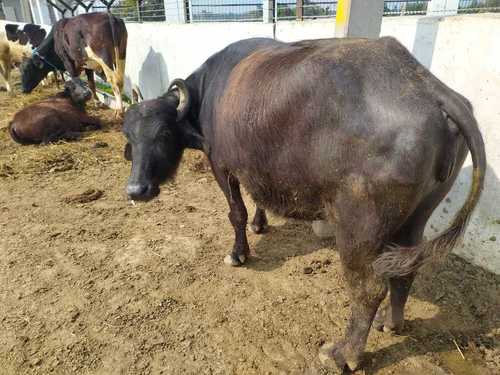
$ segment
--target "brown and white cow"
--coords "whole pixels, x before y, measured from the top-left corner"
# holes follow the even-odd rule
[[[90,88],[96,97],[94,77],[94,72],[104,76],[111,85],[118,104],[119,111],[123,113],[123,103],[121,97],[123,89],[127,39],[127,32],[124,21],[108,13],[88,13],[68,19],[62,19],[55,24],[47,37],[34,52],[32,57],[21,66],[23,92],[28,93],[34,89],[50,71],[55,69],[68,72],[72,78],[78,77],[83,70],[87,75]]]

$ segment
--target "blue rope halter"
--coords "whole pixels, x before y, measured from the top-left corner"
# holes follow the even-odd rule
[[[58,68],[44,57],[41,55],[39,53],[37,49],[38,48],[36,48],[32,50],[32,55],[34,55],[38,57],[44,62],[52,68],[57,71],[59,71],[63,73],[65,72]]]

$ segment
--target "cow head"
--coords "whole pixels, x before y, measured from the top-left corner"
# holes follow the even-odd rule
[[[125,114],[123,130],[128,142],[125,147],[125,159],[132,161],[132,168],[127,187],[127,193],[132,200],[148,200],[158,195],[160,184],[172,178],[175,174],[178,167],[185,147],[182,134],[183,121],[190,108],[190,95],[184,80],[176,79],[171,84],[166,94],[159,98],[142,102],[131,106]]]
[[[82,106],[92,97],[92,93],[87,84],[86,84],[78,78],[73,78],[73,79],[66,81],[64,85],[64,92],[65,96],[70,97],[73,102],[78,105]]]
[[[22,63],[20,68],[21,72],[22,90],[25,93],[30,93],[47,75],[52,69],[39,55],[33,54],[33,56]]]

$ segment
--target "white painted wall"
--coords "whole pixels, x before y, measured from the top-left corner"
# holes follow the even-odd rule
[[[155,97],[163,93],[172,79],[180,77],[186,77],[197,68],[211,55],[234,41],[251,37],[273,37],[272,25],[261,23],[209,23],[187,24],[147,23],[142,24],[128,23],[128,44],[126,74],[126,84],[129,88],[131,83],[138,84],[145,99]]]
[[[481,14],[475,15],[440,17],[388,17],[383,19],[381,35],[392,35],[398,39],[425,65],[439,78],[472,101],[485,141],[489,167],[484,194],[469,226],[463,245],[455,250],[458,254],[487,269],[500,274],[500,224],[496,223],[500,218],[500,129],[500,49],[497,44],[500,33],[500,15]],[[146,98],[153,98],[163,93],[173,78],[185,78],[210,56],[230,43],[247,37],[272,37],[275,32],[278,39],[289,41],[314,38],[325,38],[334,36],[335,25],[333,20],[298,21],[279,22],[276,26],[266,23],[232,23],[176,24],[157,23],[127,24],[129,36],[126,76],[128,88],[131,83],[138,84]],[[468,159],[449,197],[450,202],[445,202],[435,211],[425,235],[431,237],[444,228],[465,199],[470,183],[471,163]]]

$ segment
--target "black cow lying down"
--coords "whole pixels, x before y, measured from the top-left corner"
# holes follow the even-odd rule
[[[28,106],[15,114],[13,119],[9,125],[9,131],[12,138],[15,142],[22,144],[33,144],[54,142],[61,139],[73,140],[79,137],[81,132],[87,130],[94,130],[100,128],[100,120],[89,116],[85,112],[85,103],[91,98],[92,94],[88,88],[82,86],[80,82],[67,81],[65,84],[65,91],[54,96]]]
[[[204,150],[210,160],[213,172],[230,206],[229,218],[235,230],[235,243],[228,262],[236,265],[244,262],[249,253],[246,235],[247,212],[240,193],[240,183],[246,188],[258,205],[284,216],[307,220],[326,219],[333,225],[345,277],[351,296],[351,314],[345,337],[336,344],[323,347],[319,358],[353,370],[358,367],[372,323],[382,301],[390,289],[390,303],[387,309],[379,311],[374,326],[397,331],[402,327],[404,306],[417,269],[428,259],[447,254],[460,238],[483,189],[486,161],[483,141],[468,101],[438,80],[392,37],[375,40],[353,39],[311,40],[288,44],[266,39],[251,39],[234,43],[210,58],[185,80],[175,80],[164,96],[132,106],[126,114],[123,130],[127,139],[126,154],[133,162],[127,190],[132,199],[150,199],[159,193],[159,184],[173,177],[185,148]],[[466,201],[449,228],[435,239],[423,241],[423,229],[430,215],[452,187],[469,149],[474,165],[472,188]]]

